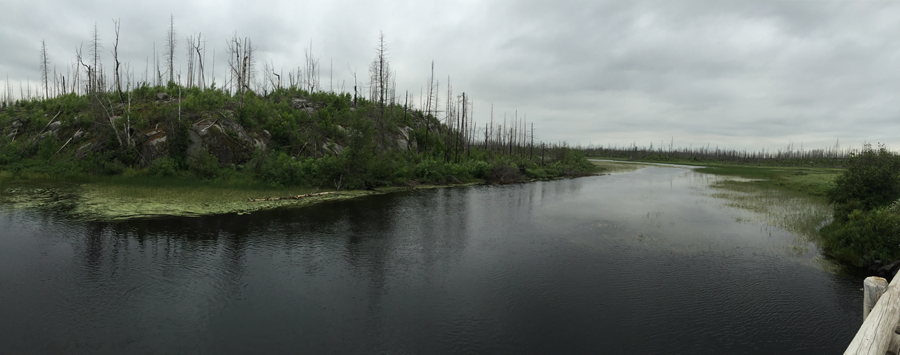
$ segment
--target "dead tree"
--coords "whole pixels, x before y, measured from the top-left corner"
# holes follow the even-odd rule
[[[41,50],[40,67],[42,76],[42,80],[44,87],[45,95],[45,99],[49,97],[48,74],[48,59],[46,45],[44,40],[42,38],[41,45]]]
[[[312,47],[312,41],[305,52],[306,66],[304,75],[305,87],[307,93],[312,94],[312,93],[320,90],[319,77],[319,73],[320,71],[318,59],[313,56]]]
[[[231,73],[231,85],[236,95],[240,95],[242,106],[244,99],[244,95],[250,88],[254,64],[252,54],[253,51],[251,41],[246,37],[242,39],[235,34],[227,44],[228,49],[230,53],[229,60],[229,65]]]
[[[185,85],[187,87],[194,87],[194,74],[195,70],[194,53],[194,39],[192,35],[186,37],[186,41],[185,46],[187,57],[187,73]]]
[[[203,62],[201,52],[201,34],[198,34],[195,45],[194,44],[193,48],[196,52],[199,67],[198,76],[198,83],[201,88],[205,87],[204,72]]]
[[[115,32],[116,38],[113,52],[114,56],[115,66],[115,82],[117,90],[120,100],[123,104],[125,101],[124,96],[122,91],[120,75],[120,63],[118,60],[117,50],[119,41],[120,25],[120,21],[113,20],[115,28]]]
[[[385,43],[383,31],[379,34],[379,43],[376,49],[376,57],[371,64],[369,68],[370,76],[370,96],[372,100],[379,103],[380,113],[376,125],[376,129],[379,133],[380,140],[379,142],[382,147],[386,147],[387,127],[386,123],[385,110],[386,99],[391,81],[391,73],[387,57],[388,49]]]
[[[174,28],[174,15],[170,15],[170,28],[167,35],[167,48],[168,64],[169,82],[174,82],[174,55],[176,43],[177,41],[175,37],[176,34]]]

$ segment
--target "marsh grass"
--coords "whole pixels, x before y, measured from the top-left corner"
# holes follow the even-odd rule
[[[697,172],[728,176],[734,176],[754,180],[743,183],[765,187],[772,187],[811,196],[822,197],[834,186],[834,179],[842,173],[844,169],[814,168],[768,167],[721,165],[714,165],[695,169]]]
[[[798,193],[756,184],[757,181],[749,181],[725,179],[713,183],[711,187],[717,190],[713,197],[722,198],[728,201],[726,205],[754,212],[762,216],[767,224],[784,229],[796,235],[803,236],[806,241],[815,241],[818,237],[818,228],[831,218],[832,211],[823,198],[807,196]]]
[[[588,160],[599,169],[599,173],[604,174],[626,173],[644,168],[649,165],[644,164],[629,162],[610,161],[604,160]]]
[[[759,222],[769,226],[785,230],[796,236],[791,245],[785,248],[784,252],[798,257],[808,254],[812,250],[821,250],[822,237],[819,233],[819,228],[832,219],[832,210],[823,197],[811,196],[795,191],[766,184],[760,184],[761,180],[754,180],[746,178],[733,178],[729,177],[715,182],[711,186],[715,191],[713,197],[725,199],[728,206],[754,212],[759,218]],[[811,259],[811,265],[829,273],[842,273],[846,271],[842,265],[832,258],[816,253]],[[740,220],[737,222],[751,222],[748,220]]]

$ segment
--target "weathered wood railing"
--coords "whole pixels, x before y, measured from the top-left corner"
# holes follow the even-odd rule
[[[856,335],[846,350],[844,354],[858,354],[881,355],[889,354],[896,355],[900,352],[900,336],[898,326],[900,322],[900,281],[900,277],[895,277],[889,285],[885,279],[878,277],[867,277],[864,282],[863,323]]]

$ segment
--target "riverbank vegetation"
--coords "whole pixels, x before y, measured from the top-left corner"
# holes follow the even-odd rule
[[[742,199],[753,197],[746,192],[761,189],[777,189],[787,193],[821,199],[832,207],[831,217],[826,219],[821,213],[815,213],[802,224],[802,235],[812,235],[809,231],[815,231],[821,250],[844,264],[869,267],[871,271],[886,274],[900,269],[900,258],[900,156],[882,146],[865,145],[862,149],[831,149],[812,151],[794,151],[790,149],[767,153],[755,153],[701,149],[697,150],[649,149],[603,149],[585,150],[588,155],[627,160],[703,165],[695,171],[740,178],[717,181],[713,186],[727,190],[722,195],[740,204]]]
[[[885,264],[890,261],[900,260],[900,156],[880,146],[877,149],[867,145],[862,151],[851,156],[846,171],[836,179],[834,188],[829,191],[827,197],[834,207],[834,217],[832,222],[821,229],[826,251],[840,260],[858,265]]]

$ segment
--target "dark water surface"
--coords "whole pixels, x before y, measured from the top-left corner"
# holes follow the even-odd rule
[[[861,278],[831,274],[817,267],[815,247],[786,231],[766,225],[750,212],[729,207],[707,187],[713,177],[684,169],[654,167],[623,174],[508,186],[480,186],[400,193],[248,215],[146,220],[118,223],[85,223],[33,211],[0,210],[0,353],[116,354],[121,353],[377,353],[402,354],[473,353],[841,353],[861,323]],[[798,253],[798,245],[812,251]]]

